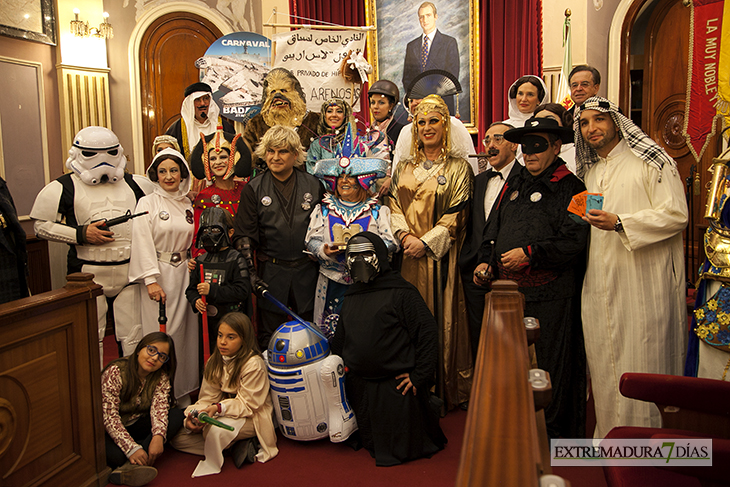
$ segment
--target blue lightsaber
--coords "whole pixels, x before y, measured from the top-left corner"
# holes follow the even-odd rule
[[[324,340],[328,340],[326,338],[319,329],[308,322],[304,320],[282,303],[273,296],[267,289],[263,288],[259,288],[261,295],[267,299],[279,308],[285,313],[293,317],[297,321],[304,326],[312,331]]]

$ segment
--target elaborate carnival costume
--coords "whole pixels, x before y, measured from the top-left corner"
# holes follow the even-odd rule
[[[417,124],[413,123],[412,136],[413,144],[410,157],[398,164],[393,175],[391,187],[392,231],[401,242],[409,234],[423,241],[426,247],[426,255],[417,259],[404,256],[401,271],[404,278],[416,286],[439,323],[443,337],[441,389],[444,393],[444,400],[449,409],[468,400],[472,382],[472,365],[467,317],[457,262],[458,254],[464,239],[468,208],[474,178],[472,170],[464,158],[454,157],[451,152],[450,119],[447,106],[437,95],[428,95],[417,107],[416,116],[434,111],[441,115],[444,126],[442,155],[434,162],[425,158],[417,131]],[[445,287],[434,284],[445,282]]]
[[[291,127],[297,131],[305,151],[309,148],[312,138],[317,136],[317,126],[319,122],[319,114],[310,112],[306,108],[306,100],[304,92],[299,81],[291,72],[284,68],[273,68],[264,79],[261,112],[253,117],[246,126],[243,137],[253,153],[256,149],[262,137],[271,126],[282,125]],[[253,154],[252,161],[252,168],[258,172],[266,171],[267,167],[264,161]]]
[[[188,196],[191,176],[187,164],[180,153],[168,147],[156,155],[148,169],[150,179],[156,179],[158,162],[170,157],[179,159],[181,179],[178,191],[173,194],[158,185],[154,193],[142,198],[137,205],[136,213],[147,211],[148,214],[134,220],[132,227],[133,242],[129,270],[129,280],[143,283],[139,290],[143,332],[147,334],[159,329],[159,303],[150,299],[146,286],[157,282],[166,294],[167,332],[175,341],[177,354],[180,358],[174,380],[176,393],[180,397],[196,389],[199,385],[197,320],[184,295],[190,279],[187,267],[193,236],[193,212]]]
[[[706,259],[700,271],[695,308],[689,339],[685,375],[726,380],[730,361],[730,205],[727,205],[727,199],[730,194],[730,148],[714,160],[711,169],[713,176],[706,204],[705,217],[710,224],[704,236],[704,244]]]
[[[307,151],[306,160],[306,169],[308,173],[314,174],[315,166],[317,162],[323,159],[330,159],[334,158],[346,135],[346,128],[350,125],[354,125],[355,121],[352,114],[352,109],[349,103],[340,98],[331,98],[323,103],[321,107],[320,118],[317,128],[317,138],[313,140]],[[339,107],[343,112],[343,122],[337,127],[330,126],[326,120],[326,110],[331,107]]]
[[[205,208],[220,207],[228,211],[232,216],[236,215],[240,199],[241,192],[245,183],[241,181],[233,181],[234,185],[232,189],[224,189],[215,185],[216,177],[210,166],[209,158],[211,151],[220,155],[224,150],[228,152],[228,169],[221,179],[230,180],[235,177],[246,178],[251,175],[251,152],[240,134],[225,133],[220,127],[215,133],[207,136],[202,136],[190,156],[189,160],[192,173],[197,179],[210,181],[214,183],[202,189],[198,194],[193,202],[194,214],[195,235],[198,235],[200,217]],[[204,253],[204,249],[196,246],[192,253],[194,258]]]
[[[116,135],[107,128],[92,126],[81,130],[76,134],[65,166],[71,171],[45,186],[37,196],[30,215],[35,220],[34,229],[39,238],[68,244],[67,272],[93,272],[95,281],[103,287],[103,295],[97,298],[100,359],[103,360],[103,340],[107,323],[106,314],[109,302],[114,304],[115,335],[125,354],[131,354],[143,334],[139,314],[138,291],[127,278],[131,250],[132,222],[127,221],[112,227],[114,241],[95,245],[86,240],[87,228],[92,221],[117,218],[133,211],[139,199],[154,190],[154,185],[144,177],[125,173],[126,160],[123,149]]]
[[[322,180],[331,192],[325,195],[321,204],[316,207],[312,213],[305,240],[307,249],[319,259],[320,269],[314,308],[314,319],[329,340],[333,336],[345,292],[347,288],[352,282],[345,265],[344,252],[329,257],[323,250],[325,243],[329,246],[346,244],[350,237],[365,230],[375,233],[383,239],[390,253],[397,251],[398,247],[390,228],[390,209],[379,204],[377,198],[371,196],[375,180],[385,176],[389,164],[387,160],[365,156],[369,148],[365,139],[360,140],[353,135],[349,126],[342,143],[333,158],[319,160],[314,169],[314,175]],[[366,198],[359,202],[349,202],[342,199],[337,193],[337,179],[343,174],[357,179],[359,185],[366,193]]]
[[[332,344],[333,352],[340,354],[348,371],[344,386],[357,418],[362,445],[370,452],[379,466],[389,466],[424,457],[429,457],[444,447],[446,439],[439,425],[439,401],[430,395],[438,362],[438,332],[436,322],[417,289],[389,267],[387,249],[381,237],[370,232],[363,232],[352,237],[348,243],[346,255],[347,266],[354,282],[347,291],[339,322]],[[405,384],[409,380],[413,390]]]
[[[212,88],[206,83],[199,82],[189,85],[184,92],[184,98],[181,109],[181,117],[168,128],[166,134],[175,137],[186,160],[189,158],[193,149],[200,139],[200,134],[211,135],[216,131],[217,127],[222,126],[225,132],[234,133],[234,128],[230,122],[220,116],[220,110],[212,96]],[[211,97],[206,119],[204,123],[198,122],[195,117],[195,100],[207,95]]]

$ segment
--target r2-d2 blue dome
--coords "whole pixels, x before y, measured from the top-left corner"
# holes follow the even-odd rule
[[[267,352],[268,369],[271,388],[271,395],[279,426],[283,435],[291,439],[305,441],[320,439],[329,435],[331,442],[341,442],[348,438],[357,428],[355,416],[346,399],[344,384],[344,364],[339,356],[331,354],[329,345],[325,337],[309,327],[297,321],[290,321],[279,326],[271,338]]]

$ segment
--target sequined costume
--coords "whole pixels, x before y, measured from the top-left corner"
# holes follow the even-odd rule
[[[706,258],[700,270],[695,307],[689,338],[685,375],[716,379],[727,380],[727,372],[730,366],[730,205],[727,205],[727,199],[730,194],[730,149],[714,160],[711,169],[713,177],[706,205],[705,218],[709,221],[710,225],[704,235],[704,246]]]
[[[390,228],[390,209],[379,204],[376,198],[372,197],[363,202],[355,203],[346,202],[331,194],[327,194],[313,212],[305,240],[308,250],[318,257],[320,264],[320,271],[315,299],[314,318],[327,338],[332,339],[346,289],[352,282],[345,268],[344,253],[337,254],[335,258],[329,257],[323,251],[324,244],[345,243],[351,236],[363,231],[370,231],[380,236],[386,244],[390,253],[394,252],[398,248]]]

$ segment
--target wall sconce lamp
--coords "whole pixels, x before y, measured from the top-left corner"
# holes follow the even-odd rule
[[[113,27],[108,21],[109,14],[106,12],[103,13],[103,22],[98,27],[89,27],[89,23],[84,21],[79,20],[80,9],[74,7],[73,11],[75,18],[74,20],[70,21],[70,29],[73,34],[78,37],[84,37],[93,36],[98,38],[109,39],[113,38]]]

